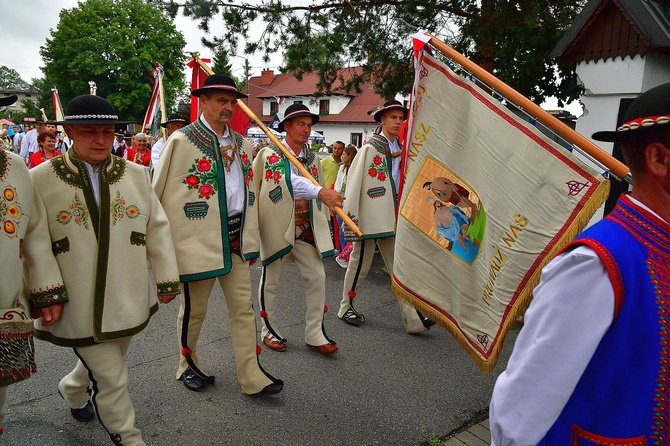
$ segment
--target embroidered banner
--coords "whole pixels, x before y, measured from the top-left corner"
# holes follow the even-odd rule
[[[570,152],[552,141],[471,82],[460,77],[442,63],[422,51],[418,57],[406,152],[406,174],[397,223],[393,286],[394,293],[450,332],[486,374],[495,367],[505,335],[528,304],[542,268],[557,252],[575,237],[606,198],[610,183],[599,174],[576,161]]]

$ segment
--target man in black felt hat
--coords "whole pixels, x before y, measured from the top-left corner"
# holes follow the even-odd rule
[[[151,161],[154,171],[158,165],[161,153],[165,145],[167,139],[177,130],[188,124],[187,120],[179,114],[173,114],[168,117],[167,121],[161,123],[160,126],[166,129],[166,138],[160,138],[151,146]]]
[[[670,88],[670,83],[653,88],[639,96],[626,111],[623,124],[615,131],[602,131],[594,134],[593,139],[609,142],[620,142],[625,160],[633,176],[632,191],[622,195],[611,213],[581,234],[573,243],[544,268],[507,367],[497,380],[490,407],[490,423],[493,442],[498,445],[525,444],[669,444],[668,416],[670,412],[668,369],[670,353]]]
[[[48,235],[48,223],[35,217],[33,213],[34,196],[30,175],[23,160],[11,151],[0,150],[0,237],[0,252],[2,256],[2,267],[0,271],[0,443],[6,409],[7,386],[27,379],[36,371],[35,352],[32,335],[33,323],[31,316],[43,318],[42,325],[50,325],[58,320],[67,297],[59,268],[53,253]],[[18,100],[16,95],[0,98],[0,107],[11,105]]]
[[[230,128],[229,123],[238,99],[247,96],[238,91],[233,80],[226,75],[212,74],[205,81],[203,87],[193,90],[191,94],[199,97],[202,112],[197,120],[174,133],[167,142],[153,178],[154,188],[170,220],[183,290],[177,325],[180,359],[176,375],[190,391],[201,391],[214,382],[214,377],[204,372],[197,355],[197,345],[212,288],[217,279],[220,283],[227,305],[238,380],[244,394],[278,394],[283,388],[283,381],[273,377],[262,369],[258,360],[256,325],[251,299],[250,265],[258,256],[258,214],[256,200],[256,185],[251,166],[252,148],[248,140]]]
[[[35,337],[60,346],[72,348],[79,359],[74,369],[59,382],[58,390],[70,408],[72,416],[78,421],[91,421],[94,417],[93,408],[115,445],[144,445],[140,432],[135,426],[135,414],[128,390],[128,368],[124,357],[133,336],[142,331],[158,308],[158,302],[167,303],[174,299],[180,290],[177,267],[168,219],[151,187],[148,169],[111,155],[116,125],[121,124],[112,105],[101,96],[83,95],[70,100],[62,125],[74,144],[65,155],[48,160],[30,171],[35,188],[34,218],[48,222],[48,235],[70,299],[64,306],[60,319],[52,325],[36,322]],[[155,279],[151,280],[148,261]]]
[[[365,321],[365,316],[354,308],[353,301],[357,294],[357,289],[361,286],[367,275],[372,263],[376,244],[391,275],[393,270],[398,183],[393,174],[394,153],[402,151],[397,137],[407,111],[398,100],[389,100],[374,115],[375,121],[380,123],[381,131],[371,137],[367,144],[362,147],[352,162],[347,177],[346,198],[344,209],[363,232],[364,238],[360,240],[344,226],[345,240],[353,242],[353,247],[345,276],[338,317],[350,326],[358,326]],[[432,323],[408,304],[398,300],[405,329],[408,333],[416,334],[427,330]]]
[[[309,148],[308,141],[312,125],[320,120],[318,115],[311,113],[308,107],[302,104],[293,104],[287,108],[278,128],[279,132],[286,132],[285,145],[322,186],[317,186],[302,176],[277,147],[271,145],[260,150],[254,162],[255,177],[259,180],[258,192],[261,258],[263,269],[259,287],[263,342],[269,348],[276,351],[285,351],[288,343],[281,335],[275,322],[276,294],[286,261],[294,261],[305,282],[307,311],[306,316],[305,341],[307,348],[328,356],[338,352],[338,346],[325,334],[324,323],[326,279],[322,258],[333,255],[334,251],[329,226],[329,207],[342,206],[343,197],[333,190],[324,188],[320,161]]]
[[[121,130],[117,130],[114,135],[115,139],[113,145],[112,154],[116,156],[123,157],[125,152],[127,148],[124,138],[124,132]]]

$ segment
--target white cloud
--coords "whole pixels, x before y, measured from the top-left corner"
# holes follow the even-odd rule
[[[25,81],[30,82],[31,79],[43,77],[40,67],[44,64],[40,54],[40,47],[46,43],[46,39],[50,37],[50,31],[58,26],[60,11],[64,8],[69,9],[77,6],[80,0],[32,0],[28,1],[8,0],[0,0],[0,9],[3,13],[3,22],[0,26],[0,65],[15,69]],[[203,58],[211,57],[210,51],[204,48],[201,42],[204,32],[198,29],[195,21],[179,16],[175,22],[176,28],[184,34],[187,44],[185,48],[187,52],[198,51]],[[259,75],[262,68],[268,67],[262,60],[260,55],[249,56],[252,75]],[[244,69],[244,59],[240,57],[231,57],[231,64],[233,68],[233,74],[238,77],[243,77]],[[215,35],[222,32],[222,28],[215,19],[210,26],[211,32]],[[279,54],[269,64],[269,68],[276,69],[281,62]]]

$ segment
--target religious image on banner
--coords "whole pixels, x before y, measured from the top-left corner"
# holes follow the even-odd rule
[[[407,190],[408,198],[400,214],[417,229],[429,237],[447,252],[469,264],[475,260],[482,242],[486,225],[486,213],[476,192],[452,171],[432,157],[428,157],[418,173],[418,178],[411,189]]]
[[[505,336],[529,303],[543,267],[580,232],[607,197],[609,183],[601,173],[579,161],[573,154],[511,111],[506,105],[483,90],[473,80],[460,77],[447,65],[423,51],[418,51],[405,153],[405,176],[398,211],[392,289],[395,294],[452,334],[479,367],[487,374],[495,367]]]

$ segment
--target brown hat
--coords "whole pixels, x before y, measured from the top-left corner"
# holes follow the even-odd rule
[[[303,116],[310,116],[312,119],[312,124],[316,124],[319,120],[319,116],[310,112],[309,108],[303,104],[298,104],[294,103],[286,109],[283,120],[279,123],[277,128],[278,132],[285,132],[284,126],[285,122],[291,119]]]
[[[248,97],[247,95],[238,91],[232,78],[222,74],[212,74],[206,78],[202,87],[191,91],[191,95],[198,97],[205,92],[218,90],[225,91],[235,94],[239,98],[244,98]]]
[[[383,106],[374,113],[374,120],[379,123],[381,122],[381,118],[384,112],[391,109],[399,109],[403,110],[404,115],[405,119],[407,115],[407,110],[399,101],[395,100],[389,100],[383,104]]]

